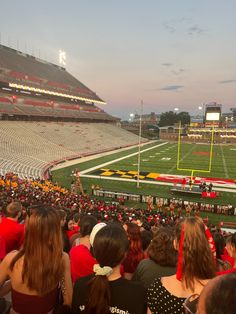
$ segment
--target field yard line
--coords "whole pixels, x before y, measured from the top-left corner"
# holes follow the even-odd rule
[[[222,159],[223,163],[224,172],[227,178],[229,177],[228,171],[225,158],[223,150],[222,145],[220,145],[222,155]]]
[[[182,161],[189,155],[190,155],[193,150],[194,150],[195,146],[192,146],[194,147],[183,156],[180,160],[181,161]],[[167,173],[169,174],[170,173],[177,168],[177,167],[176,163]]]
[[[138,154],[138,152],[137,152],[130,154],[113,160],[108,162],[103,163],[88,169],[84,170],[80,172],[81,175],[97,169],[113,163],[126,159],[130,157],[132,157]],[[162,146],[168,144],[168,142],[164,142],[164,143],[159,144],[145,149],[140,152],[142,154],[144,152],[154,149],[154,148]]]
[[[133,182],[137,182],[137,180],[135,179],[121,178],[109,177],[105,177],[97,175],[90,175],[84,174],[80,176],[83,177],[97,179],[112,180],[116,181]],[[158,185],[172,186],[173,188],[173,183],[165,182],[159,181],[161,182],[155,181],[139,180],[140,183],[144,183]],[[216,187],[216,185],[214,185],[214,191],[228,192],[235,193],[234,189],[232,188],[226,188]]]
[[[114,154],[112,153],[117,153],[132,149],[138,147],[138,144],[137,144],[117,149],[112,149],[112,150],[100,153],[95,153],[91,155],[77,158],[72,160],[68,160],[54,166],[53,167],[51,170],[52,171],[65,168],[73,165],[77,165],[77,164],[86,162],[92,160],[109,155]],[[142,142],[141,147],[151,144],[157,141],[149,141],[147,142],[143,143]]]

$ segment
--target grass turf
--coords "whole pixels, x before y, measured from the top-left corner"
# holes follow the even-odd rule
[[[89,192],[92,184],[99,184],[102,188],[113,191],[126,192],[141,194],[149,194],[167,198],[172,197],[185,199],[191,201],[200,201],[209,204],[216,204],[225,205],[229,204],[236,205],[236,192],[221,192],[219,198],[214,200],[210,199],[204,200],[200,199],[199,196],[174,196],[170,194],[170,186],[165,186],[148,184],[142,184],[137,188],[135,182],[119,182],[110,180],[89,178],[82,178],[82,182],[85,189]],[[189,171],[179,171],[176,169],[177,155],[177,143],[167,143],[167,144],[142,153],[141,156],[141,164],[140,171],[157,172],[163,174],[191,175]],[[227,178],[236,179],[236,146],[230,145],[214,145],[213,150],[212,171],[208,173],[197,172],[193,174],[196,176],[200,176],[220,178]],[[209,145],[187,144],[181,142],[180,161],[181,168],[186,168],[206,170],[209,164],[209,153],[210,149]],[[136,147],[127,151],[112,153],[109,155],[62,169],[53,171],[53,180],[58,182],[61,185],[70,188],[70,184],[72,179],[70,175],[72,170],[79,168],[80,171],[108,162],[138,151]],[[107,165],[106,168],[114,170],[137,170],[137,155]],[[162,142],[157,142],[145,145],[142,150],[155,145]],[[235,217],[229,218],[236,221]]]

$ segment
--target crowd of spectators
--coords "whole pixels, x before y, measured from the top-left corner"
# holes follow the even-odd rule
[[[235,293],[236,271],[236,233],[225,236],[219,228],[211,228],[204,223],[196,209],[187,207],[184,212],[187,217],[182,217],[183,212],[178,211],[172,206],[153,210],[128,208],[123,204],[108,202],[85,195],[75,194],[49,181],[26,179],[22,180],[13,175],[0,178],[0,205],[1,209],[0,228],[0,298],[11,291],[11,313],[23,314],[84,313],[106,314],[111,313],[133,314],[154,313],[194,313],[198,310],[199,314],[221,313],[217,304],[220,294],[224,302],[225,313],[235,313],[235,303],[230,293]],[[0,313],[8,313],[8,308],[4,298],[0,302]]]

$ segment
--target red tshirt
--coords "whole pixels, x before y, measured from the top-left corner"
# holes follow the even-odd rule
[[[92,256],[89,250],[85,245],[81,244],[80,245],[73,247],[70,251],[71,271],[72,277],[72,281],[75,282],[78,278],[92,274],[93,274],[93,266],[97,263],[96,259]]]
[[[1,236],[0,237],[0,260],[1,260],[5,257],[6,253],[5,243],[5,239]]]
[[[227,249],[225,247],[224,250],[223,255],[221,255],[221,259],[224,261],[225,261],[229,262],[232,266],[233,268],[234,264],[234,259],[231,257],[230,256],[228,253]]]
[[[69,239],[75,234],[79,232],[74,229],[72,230],[67,230],[66,233]]]
[[[4,238],[5,242],[5,244],[6,254],[13,250],[18,250],[22,244],[23,243],[24,235],[24,225],[20,224],[17,222],[11,219],[7,218],[2,218],[2,222],[0,224],[0,235]]]

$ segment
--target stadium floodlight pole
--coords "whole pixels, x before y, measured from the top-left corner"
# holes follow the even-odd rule
[[[143,100],[141,100],[140,116],[139,123],[139,135],[138,152],[138,163],[137,180],[137,188],[139,188],[140,184],[140,159],[141,143],[141,138],[142,126],[142,122],[143,106]]]

